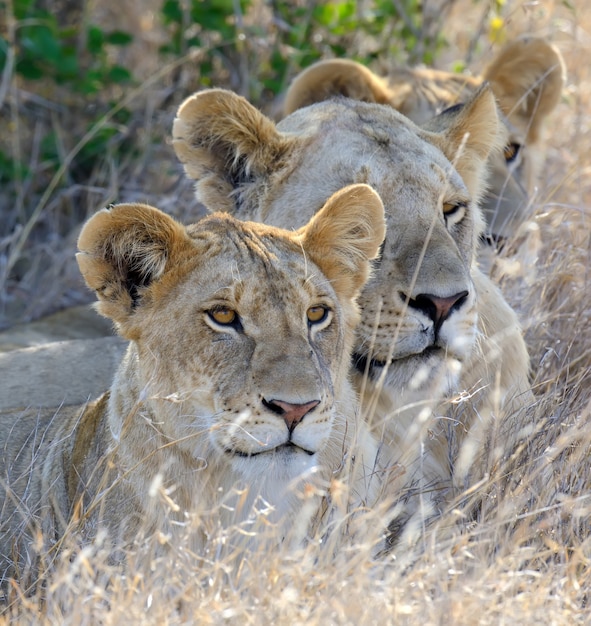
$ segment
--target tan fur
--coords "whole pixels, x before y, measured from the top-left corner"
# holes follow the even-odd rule
[[[351,488],[351,508],[375,502],[378,486],[373,474],[379,450],[358,414],[357,400],[349,379],[350,352],[359,315],[356,301],[385,233],[383,204],[367,185],[354,185],[334,194],[308,224],[290,232],[257,223],[241,223],[226,214],[216,214],[186,228],[155,208],[131,203],[100,211],[86,223],[80,235],[78,261],[86,282],[97,293],[99,312],[115,321],[119,335],[132,340],[109,392],[87,406],[38,413],[30,410],[3,415],[0,424],[0,487],[1,499],[0,577],[25,576],[51,560],[67,529],[81,526],[87,539],[106,529],[113,546],[124,547],[156,532],[173,537],[196,516],[200,521],[189,549],[199,550],[205,546],[207,518],[228,525],[246,523],[258,501],[274,508],[267,521],[278,524],[274,541],[299,542],[320,519],[319,511],[333,516],[332,508],[320,502],[334,480]],[[230,325],[216,320],[222,309],[238,316]],[[309,308],[320,307],[325,316],[309,322]]]
[[[196,180],[196,196],[211,209],[222,203],[235,215],[296,229],[341,185],[356,182],[368,183],[380,194],[385,206],[388,230],[375,271],[359,298],[362,312],[355,343],[358,387],[363,394],[364,411],[376,434],[393,446],[392,461],[401,460],[408,486],[435,482],[449,484],[457,457],[443,434],[430,443],[426,435],[434,430],[436,415],[452,414],[445,402],[461,393],[473,393],[473,401],[462,404],[462,415],[453,435],[463,441],[480,419],[486,431],[492,420],[503,420],[516,395],[520,406],[532,399],[528,390],[528,356],[517,319],[497,288],[473,265],[482,222],[477,202],[483,192],[488,155],[502,147],[504,136],[490,88],[483,86],[461,109],[450,111],[421,128],[390,107],[344,99],[323,102],[295,111],[269,133],[269,120],[241,97],[221,89],[197,93],[182,103],[173,127],[173,145],[189,176]],[[489,455],[484,455],[485,437],[479,437],[480,454],[470,455],[461,477],[473,481],[490,470]],[[258,132],[269,161],[260,150],[247,150],[233,131],[241,126],[251,142]],[[399,437],[398,426],[403,433],[411,430],[418,425],[412,446]],[[435,303],[440,304],[443,318],[436,328]]]
[[[339,59],[320,61],[304,71],[294,79],[285,97],[284,114],[288,115],[298,109],[338,95],[362,101],[390,105],[417,123],[423,123],[446,108],[463,102],[485,82],[489,83],[504,117],[508,130],[507,147],[504,153],[495,153],[491,160],[491,185],[482,207],[491,233],[501,236],[513,236],[527,208],[527,195],[534,192],[543,161],[542,126],[559,101],[564,83],[564,64],[558,50],[543,39],[530,36],[523,36],[505,45],[492,60],[481,76],[462,75],[425,68],[396,68],[386,77],[377,76],[367,68],[351,60]]]

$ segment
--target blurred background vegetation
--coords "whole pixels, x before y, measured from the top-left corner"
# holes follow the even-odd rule
[[[240,93],[271,116],[277,114],[278,99],[292,77],[303,68],[321,58],[345,56],[383,70],[394,64],[436,64],[441,54],[448,50],[448,19],[461,0],[367,0],[363,1],[255,0],[127,0],[122,2],[79,0],[0,0],[0,177],[0,327],[27,320],[68,305],[88,300],[89,295],[81,284],[73,258],[78,227],[97,208],[116,201],[147,201],[184,219],[199,210],[167,144],[171,121],[178,104],[193,91],[212,86],[226,87]],[[463,45],[463,56],[450,56],[446,68],[462,71],[484,52],[483,47],[503,39],[512,9],[502,0],[462,0],[470,10],[470,35]],[[532,14],[545,8],[530,2]]]

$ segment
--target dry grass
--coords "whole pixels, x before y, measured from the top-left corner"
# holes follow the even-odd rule
[[[108,564],[100,549],[65,552],[44,593],[24,598],[15,587],[10,594],[15,601],[0,619],[0,623],[79,624],[289,623],[294,624],[588,624],[591,620],[591,468],[591,278],[590,274],[591,192],[591,62],[591,11],[586,0],[572,0],[573,8],[550,0],[538,3],[508,2],[509,34],[525,31],[551,35],[565,57],[568,71],[567,89],[548,131],[548,159],[531,217],[513,249],[505,253],[497,273],[509,301],[521,314],[532,359],[533,378],[537,399],[534,433],[501,469],[506,479],[483,506],[481,523],[473,524],[451,510],[441,524],[459,520],[458,531],[444,537],[436,525],[426,531],[416,551],[372,562],[370,545],[360,543],[336,555],[316,544],[297,554],[263,553],[249,555],[238,569],[212,558],[202,560],[180,549],[165,558],[154,559],[152,570],[122,573]],[[12,273],[3,276],[1,302],[4,326],[88,299],[73,263],[74,241],[79,224],[95,209],[111,201],[146,200],[182,218],[198,210],[166,140],[176,105],[191,89],[189,60],[177,71],[166,67],[155,81],[142,84],[130,101],[134,116],[128,130],[139,138],[140,154],[117,164],[114,160],[83,182],[55,189],[44,198],[39,183],[22,190],[15,206],[2,205],[2,222],[12,226],[0,238],[1,270],[12,264]],[[11,122],[12,134],[0,141],[13,141],[35,166],[35,125],[30,111],[16,112],[11,98],[33,102],[33,94],[16,93],[5,77],[0,91],[8,94],[1,114]],[[467,55],[484,6],[464,0],[450,13],[448,37],[451,45],[441,64]],[[52,113],[49,100],[40,100],[41,122],[67,134],[63,116]],[[154,49],[153,35],[148,30],[134,53],[146,63],[147,52]],[[148,76],[154,68],[141,66]],[[8,199],[0,189],[0,202]]]

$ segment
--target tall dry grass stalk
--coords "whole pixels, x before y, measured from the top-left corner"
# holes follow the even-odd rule
[[[548,157],[538,195],[532,203],[530,220],[501,254],[495,273],[509,301],[520,313],[532,361],[532,378],[537,400],[531,422],[531,432],[500,463],[494,478],[482,487],[487,496],[476,519],[466,516],[462,498],[436,523],[421,529],[418,544],[376,560],[372,556],[375,545],[362,536],[335,552],[317,541],[298,551],[264,550],[246,554],[241,562],[216,558],[216,548],[244,529],[212,529],[211,551],[204,555],[191,554],[180,545],[162,557],[145,546],[151,566],[140,570],[131,556],[126,572],[109,562],[105,546],[64,549],[44,586],[31,595],[12,584],[0,623],[37,624],[377,624],[587,624],[591,622],[591,241],[591,62],[591,10],[585,0],[563,3],[548,1],[535,3],[511,2],[507,10],[508,35],[527,31],[551,36],[564,55],[569,76],[564,97],[547,131]],[[196,211],[189,184],[181,180],[167,138],[176,101],[187,93],[175,94],[173,83],[146,83],[133,97],[131,132],[139,126],[160,134],[160,142],[145,140],[143,154],[94,174],[87,184],[58,189],[43,198],[24,188],[16,206],[9,206],[0,189],[3,222],[14,226],[0,236],[3,264],[16,252],[19,272],[4,280],[2,298],[4,324],[30,318],[88,297],[74,269],[73,246],[78,225],[96,208],[112,200],[146,200],[182,218]],[[3,76],[0,92],[5,101],[2,114],[12,130],[9,138],[22,153],[30,149],[30,166],[42,168],[35,156],[35,123],[19,109],[26,95],[8,74]],[[449,19],[450,60],[473,50],[473,26],[467,16],[481,17],[480,9],[467,0],[457,3]],[[50,102],[44,102],[46,122],[65,132],[61,115],[53,115]],[[384,521],[379,512],[368,512],[366,522],[377,527]],[[36,222],[29,232],[23,231],[22,213]]]

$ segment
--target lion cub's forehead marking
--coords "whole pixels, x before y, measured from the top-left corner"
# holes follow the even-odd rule
[[[217,258],[221,255],[225,261],[232,259],[238,264],[246,266],[246,262],[265,267],[276,268],[281,265],[279,261],[280,257],[286,256],[296,247],[276,229],[271,233],[269,228],[261,224],[246,222],[241,222],[228,215],[215,215],[204,219],[190,228],[189,232],[194,239],[207,242],[208,250],[205,254],[206,258],[210,256]]]
[[[329,289],[328,282],[308,258],[300,245],[278,230],[266,225],[239,221],[229,216],[206,218],[189,231],[194,238],[207,242],[210,253],[205,252],[208,280],[208,290],[212,291],[211,295],[239,302],[252,299],[281,306],[293,300],[293,293],[314,297],[319,290],[325,292]],[[208,260],[210,256],[215,259],[215,265]]]

